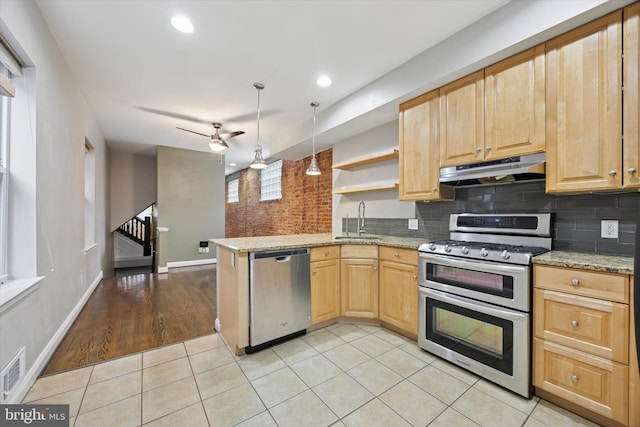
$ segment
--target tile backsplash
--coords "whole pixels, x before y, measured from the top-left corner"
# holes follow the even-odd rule
[[[392,219],[366,218],[366,233],[406,237],[418,237],[426,240],[445,239],[449,238],[448,223],[450,214],[463,212],[480,213],[552,212],[552,225],[553,249],[586,252],[594,252],[625,255],[633,255],[634,249],[635,228],[640,216],[640,193],[608,193],[569,195],[551,195],[545,193],[545,183],[541,181],[527,182],[499,185],[491,185],[456,188],[456,200],[449,202],[416,202],[416,217],[418,221],[418,230],[409,230],[407,219]],[[600,237],[601,220],[617,220],[619,224],[619,235],[617,239],[604,239]],[[350,218],[348,225],[350,232],[356,229],[356,219]],[[348,223],[343,218],[343,231]]]

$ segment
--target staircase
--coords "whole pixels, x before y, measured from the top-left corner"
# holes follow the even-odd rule
[[[155,241],[154,230],[155,204],[153,204],[125,222],[113,231],[113,264],[115,275],[139,274],[141,272],[152,272],[155,264]]]
[[[143,256],[149,256],[152,254],[151,221],[151,217],[146,215],[142,221],[138,216],[132,218],[120,226],[116,231],[128,238],[139,244],[143,247]]]

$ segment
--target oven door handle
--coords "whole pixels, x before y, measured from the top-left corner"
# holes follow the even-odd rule
[[[497,306],[466,298],[419,286],[419,293],[429,298],[464,308],[484,314],[512,321],[521,321],[527,318],[529,314],[506,309]]]
[[[419,253],[419,257],[425,260],[429,263],[450,267],[459,268],[503,275],[508,274],[517,275],[526,274],[529,268],[529,266],[505,264],[493,262],[489,263],[481,260],[475,260],[471,261],[455,257],[457,258],[430,254]]]

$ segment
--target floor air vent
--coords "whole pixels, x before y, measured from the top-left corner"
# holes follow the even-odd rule
[[[0,374],[0,388],[1,392],[0,399],[0,403],[7,403],[17,386],[25,375],[25,348],[23,347],[3,370]]]

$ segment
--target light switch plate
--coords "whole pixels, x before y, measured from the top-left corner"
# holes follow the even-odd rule
[[[618,238],[619,233],[618,232],[618,220],[601,220],[601,238]]]
[[[408,229],[411,230],[418,230],[418,220],[416,219],[408,219]]]

